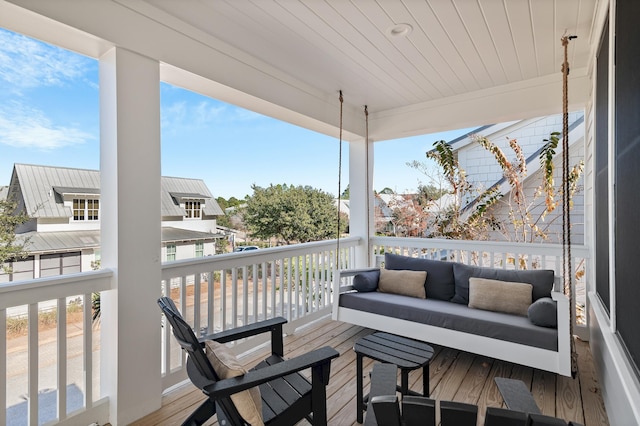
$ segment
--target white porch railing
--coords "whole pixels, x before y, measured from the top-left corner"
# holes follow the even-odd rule
[[[108,421],[108,401],[100,395],[99,372],[100,336],[91,320],[91,294],[111,289],[112,271],[103,270],[0,285],[0,354],[4,355],[6,363],[0,362],[0,377],[5,378],[5,386],[0,386],[0,425],[5,418],[10,425],[14,415],[19,417],[19,424],[37,425],[46,422],[65,424],[88,424],[98,420]],[[211,333],[262,319],[283,316],[290,321],[289,331],[330,312],[332,301],[331,284],[336,258],[336,244],[334,240],[170,262],[162,265],[162,293],[171,295],[187,319],[200,334]],[[523,244],[405,238],[375,237],[370,240],[374,257],[379,258],[385,252],[459,261],[470,264],[509,268],[549,268],[561,275],[561,246],[545,244]],[[162,376],[165,389],[185,379],[185,360],[167,327],[162,327]],[[578,305],[586,303],[583,297],[584,280],[588,275],[588,249],[583,246],[574,246],[572,250],[574,271],[579,278],[575,282]],[[364,243],[358,237],[340,240],[340,270],[361,266],[353,264],[355,249]],[[256,339],[239,344],[237,350],[245,350],[261,343]],[[576,331],[585,330],[584,324],[577,324]],[[42,326],[44,319],[51,319],[51,325]],[[19,326],[26,327],[22,333],[14,331]]]
[[[332,305],[332,274],[336,267],[336,241],[332,240],[219,255],[204,258],[176,261],[163,264],[162,269],[163,295],[170,295],[194,330],[203,335],[282,315],[289,320],[288,331],[329,313]],[[186,376],[184,355],[180,350],[168,327],[162,327],[162,363],[163,385],[165,389],[184,380]],[[340,239],[340,269],[352,267],[353,250],[360,243],[358,238]],[[241,344],[236,350],[246,350],[262,342],[255,339]]]
[[[92,327],[92,293],[111,289],[112,271],[106,270],[78,274],[68,275],[9,283],[0,285],[0,355],[7,362],[0,362],[0,375],[4,380],[0,389],[0,424],[15,425],[37,425],[45,423],[72,424],[89,424],[98,420],[108,420],[108,400],[99,396],[99,332]]]
[[[374,262],[379,262],[386,251],[409,256],[454,261],[472,265],[510,269],[550,269],[555,271],[556,276],[562,276],[562,246],[557,244],[544,244],[479,241],[467,241],[436,239],[381,237],[373,237],[371,241],[373,249]],[[586,321],[587,316],[586,279],[588,275],[589,261],[589,251],[587,247],[582,245],[571,245],[573,275],[572,290],[576,297],[576,303],[571,310],[574,321],[574,332],[583,339],[588,340],[588,325]]]

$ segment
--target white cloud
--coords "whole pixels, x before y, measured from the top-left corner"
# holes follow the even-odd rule
[[[0,29],[0,83],[4,82],[15,90],[45,86],[55,86],[62,85],[66,82],[73,82],[84,75],[88,67],[88,59],[72,52],[34,40],[25,36],[8,31]]]
[[[204,128],[211,125],[226,124],[256,120],[265,117],[257,113],[237,107],[213,101],[204,100],[197,103],[189,103],[185,101],[175,102],[169,105],[162,105],[162,127],[167,130],[182,128],[189,129],[200,128]]]
[[[225,106],[216,106],[207,101],[203,101],[194,107],[194,121],[199,125],[205,125],[221,121],[226,110]]]
[[[234,112],[235,120],[238,121],[248,121],[257,120],[263,118],[264,118],[264,116],[258,113],[248,110],[240,108],[234,108]]]
[[[89,139],[94,139],[94,136],[77,128],[56,125],[39,110],[35,109],[14,101],[0,106],[0,143],[11,146],[47,150],[84,143]]]

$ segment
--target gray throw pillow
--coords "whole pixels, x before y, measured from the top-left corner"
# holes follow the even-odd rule
[[[557,303],[550,297],[545,297],[539,299],[530,305],[528,309],[528,319],[535,325],[552,328],[557,328]]]
[[[373,270],[356,274],[353,279],[353,288],[359,292],[370,292],[377,291],[380,272],[379,270]]]
[[[469,301],[469,277],[475,277],[512,282],[527,283],[533,285],[532,296],[532,302],[544,297],[549,297],[554,284],[554,270],[510,270],[494,268],[471,266],[459,263],[453,263],[453,270],[455,281],[455,295],[451,300],[451,302],[468,305]]]
[[[426,294],[428,298],[449,301],[455,294],[455,287],[453,269],[453,263],[451,262],[416,258],[388,253],[385,253],[385,268],[392,270],[403,270],[426,271],[427,275],[425,283]]]

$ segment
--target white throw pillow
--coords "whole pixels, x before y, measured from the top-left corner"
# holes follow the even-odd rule
[[[205,341],[206,354],[215,372],[221,380],[240,376],[244,375],[247,371],[232,352],[225,345],[212,340]],[[242,418],[248,423],[253,426],[264,426],[262,415],[262,404],[260,391],[257,386],[231,395],[231,399]]]
[[[425,299],[426,295],[425,283],[427,274],[427,271],[399,270],[395,270],[381,269],[378,284],[378,291],[380,292],[396,294]]]
[[[527,316],[527,311],[532,302],[532,284],[501,281],[482,278],[471,277],[469,280],[469,307],[486,310],[501,312],[523,316]]]

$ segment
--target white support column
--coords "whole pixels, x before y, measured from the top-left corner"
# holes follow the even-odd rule
[[[110,398],[110,423],[115,426],[127,424],[159,408],[161,404],[160,312],[155,302],[160,295],[161,266],[160,261],[161,232],[160,101],[159,62],[120,48],[113,48],[100,58],[101,182],[101,257],[102,267],[114,269],[115,290],[103,292],[101,300],[101,394]]]
[[[349,190],[350,196],[349,209],[350,215],[349,224],[350,236],[359,236],[365,241],[365,245],[357,247],[354,267],[358,268],[370,266],[369,251],[370,244],[369,238],[375,235],[374,216],[373,175],[373,142],[361,139],[349,142]]]

